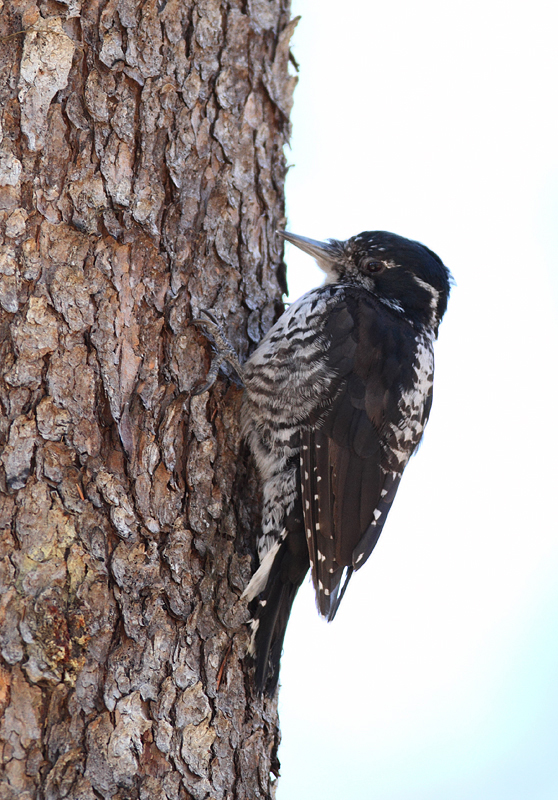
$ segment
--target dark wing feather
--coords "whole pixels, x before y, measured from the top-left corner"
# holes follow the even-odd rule
[[[301,484],[305,534],[307,541],[311,571],[319,606],[320,613],[326,616],[326,610],[329,606],[329,597],[335,590],[340,580],[336,573],[335,532],[332,481],[332,474],[329,461],[329,441],[319,431],[309,430],[303,431],[301,455]],[[327,571],[321,568],[322,561],[328,565]],[[321,497],[327,504],[320,501]]]
[[[319,408],[311,421],[312,427],[302,432],[301,477],[304,523],[318,608],[321,614],[329,620],[334,617],[351,573],[363,565],[375,546],[396,493],[404,463],[396,469],[384,436],[387,428],[403,424],[398,402],[401,386],[412,385],[413,341],[410,329],[405,329],[398,317],[362,291],[347,290],[343,298],[332,310],[326,325],[328,369],[335,373],[328,404]]]

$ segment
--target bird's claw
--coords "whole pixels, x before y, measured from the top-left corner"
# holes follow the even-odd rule
[[[218,332],[222,334],[221,327],[216,317],[209,311],[204,309],[200,309],[200,314],[203,314],[207,319],[200,317],[192,319],[192,323],[198,325],[211,329],[212,327],[216,328]]]
[[[220,368],[225,361],[232,366],[242,380],[242,369],[239,363],[237,355],[234,349],[227,339],[217,318],[209,311],[204,309],[200,309],[201,316],[192,320],[193,323],[203,328],[203,333],[210,339],[215,355],[210,366],[207,376],[205,384],[193,392],[194,396],[200,395],[211,388],[215,382]]]

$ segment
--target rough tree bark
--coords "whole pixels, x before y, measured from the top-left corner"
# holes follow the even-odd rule
[[[0,690],[1,798],[80,799],[266,798],[272,796],[278,737],[276,703],[255,697],[250,678],[246,603],[239,598],[251,575],[259,502],[254,469],[238,438],[239,388],[223,378],[209,394],[194,398],[190,391],[204,380],[210,354],[206,340],[187,322],[203,307],[220,315],[238,352],[244,356],[277,316],[285,280],[276,228],[283,226],[284,147],[294,83],[288,72],[289,41],[295,23],[289,18],[289,0],[40,0],[7,0],[0,13],[0,219],[3,241],[0,252],[0,571]]]

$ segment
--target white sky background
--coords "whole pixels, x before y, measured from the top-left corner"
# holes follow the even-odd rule
[[[335,621],[329,626],[318,618],[309,584],[299,592],[288,631],[283,659],[280,704],[283,739],[278,800],[554,800],[558,795],[558,527],[557,515],[558,171],[558,54],[555,5],[549,2],[435,1],[293,0],[293,13],[303,15],[292,44],[301,69],[292,116],[293,132],[287,193],[289,230],[315,239],[346,238],[363,230],[385,229],[422,241],[442,258],[457,280],[436,348],[437,368],[433,411],[420,452],[409,465],[378,546],[364,568],[353,578]],[[287,252],[291,301],[323,280],[310,258],[290,247]]]

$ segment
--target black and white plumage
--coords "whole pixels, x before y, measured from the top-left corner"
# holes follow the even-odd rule
[[[397,490],[404,467],[420,441],[431,408],[434,361],[432,346],[449,297],[450,274],[439,258],[422,244],[382,231],[362,233],[346,241],[318,242],[288,233],[283,237],[314,257],[327,276],[325,285],[304,295],[283,314],[242,368],[228,353],[220,356],[234,363],[246,387],[241,416],[243,432],[254,455],[263,483],[263,517],[258,549],[260,564],[244,594],[250,600],[259,600],[253,622],[257,688],[272,693],[277,683],[282,645],[293,599],[310,567],[319,613],[329,621],[334,618],[351,574],[365,563],[378,539]]]

